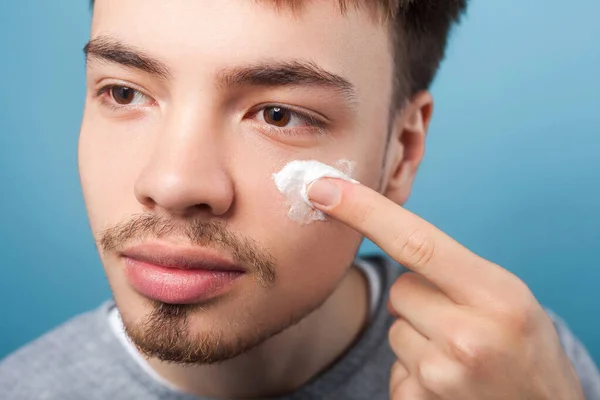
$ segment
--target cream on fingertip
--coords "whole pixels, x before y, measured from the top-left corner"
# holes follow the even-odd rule
[[[278,190],[286,197],[286,201],[289,208],[288,215],[289,218],[301,224],[308,224],[314,221],[321,221],[326,220],[326,215],[321,211],[315,208],[308,195],[308,189],[312,183],[322,178],[335,178],[357,183],[359,182],[351,178],[352,173],[353,175],[354,163],[347,160],[340,160],[335,164],[340,166],[344,171],[315,160],[297,160],[287,163],[282,170],[272,175]]]

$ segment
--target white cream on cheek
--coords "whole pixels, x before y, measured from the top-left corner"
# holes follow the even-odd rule
[[[311,183],[323,177],[337,178],[357,183],[357,181],[351,178],[353,173],[354,163],[347,160],[339,160],[336,164],[341,169],[337,169],[333,167],[315,160],[298,160],[287,163],[282,170],[272,175],[278,190],[286,197],[289,209],[288,216],[291,219],[301,224],[306,224],[316,221],[321,221],[326,219],[326,215],[322,212],[314,208],[308,198],[307,190]]]

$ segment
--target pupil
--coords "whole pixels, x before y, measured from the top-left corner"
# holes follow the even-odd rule
[[[285,115],[285,113],[280,109],[282,108],[273,108],[271,118],[275,121],[279,122],[284,119]]]
[[[117,103],[122,104],[127,104],[132,102],[130,101],[133,101],[134,94],[134,90],[130,88],[126,87],[114,87],[112,90],[113,97]]]
[[[265,119],[267,123],[280,127],[285,127],[290,121],[292,116],[289,110],[279,107],[272,107],[265,109]]]

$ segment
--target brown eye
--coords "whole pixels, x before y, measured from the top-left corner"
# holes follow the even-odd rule
[[[284,127],[289,124],[290,120],[291,120],[292,114],[289,110],[279,107],[268,107],[264,109],[264,118],[266,123],[280,127]]]
[[[136,92],[135,90],[127,87],[121,86],[115,86],[110,89],[110,95],[118,104],[125,105],[131,104],[135,98]]]

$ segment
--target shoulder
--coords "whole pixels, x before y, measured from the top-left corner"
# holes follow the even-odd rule
[[[374,267],[384,279],[385,287],[389,289],[389,288],[395,281],[399,276],[409,271],[405,267],[399,264],[387,256],[380,254],[368,254],[360,257],[360,259],[366,262],[370,265]]]
[[[546,311],[553,323],[562,346],[565,352],[569,358],[579,377],[584,391],[588,400],[600,400],[600,374],[594,362],[585,347],[569,328],[563,319],[550,310],[546,309]]]
[[[109,303],[105,303],[97,309],[75,317],[11,354],[0,362],[0,399],[44,398],[48,399],[69,398],[65,394],[66,386],[71,388],[78,382],[83,381],[81,374],[82,369],[86,371],[86,378],[96,376],[107,376],[100,373],[106,366],[106,357],[107,347],[113,346],[116,341],[102,317],[108,308]]]

